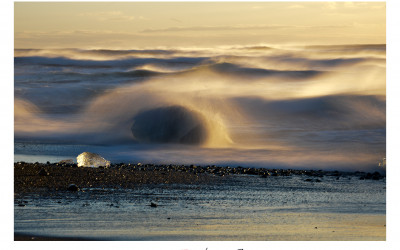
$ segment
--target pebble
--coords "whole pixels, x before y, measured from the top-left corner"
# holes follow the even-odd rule
[[[74,184],[70,184],[67,189],[69,191],[73,191],[74,192],[79,191],[79,188]]]
[[[79,182],[80,188],[89,187],[95,187],[109,184],[123,187],[128,186],[130,187],[140,185],[144,183],[164,183],[169,184],[177,181],[175,177],[185,175],[180,172],[189,172],[193,174],[183,176],[188,178],[187,183],[195,183],[199,181],[210,181],[211,178],[222,177],[228,178],[232,175],[253,175],[260,178],[282,178],[295,175],[304,177],[303,181],[310,182],[310,184],[323,181],[325,177],[336,179],[345,180],[350,177],[354,179],[367,180],[381,180],[386,178],[385,173],[373,172],[374,173],[358,172],[347,172],[316,170],[275,169],[266,168],[236,167],[209,165],[204,166],[198,165],[148,164],[143,164],[119,163],[117,164],[110,164],[110,168],[98,167],[101,169],[85,169],[79,170],[88,174],[89,179],[84,182]],[[48,184],[53,185],[55,190],[65,190],[69,183],[62,182],[57,182],[63,172],[70,171],[72,176],[78,175],[78,171],[65,168],[77,168],[77,164],[66,164],[52,163],[48,165],[36,163],[30,163],[18,162],[14,164],[14,168],[19,174],[17,179],[21,190],[32,188],[39,188],[35,182],[36,179],[40,184],[49,182],[54,180],[56,182]],[[68,191],[83,191],[76,187],[71,186]],[[152,181],[151,173],[155,174],[156,180]],[[138,173],[139,168],[146,172],[144,173]],[[142,176],[144,178],[139,178],[135,175]],[[49,174],[52,178],[46,178]],[[122,178],[125,182],[119,182]],[[60,166],[56,168],[53,167]]]
[[[46,170],[42,168],[38,173],[38,175],[43,176],[48,176],[49,174]]]

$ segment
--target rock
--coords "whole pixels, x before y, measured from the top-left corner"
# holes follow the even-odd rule
[[[46,170],[42,168],[38,173],[38,175],[43,176],[48,176],[49,174]]]
[[[104,166],[109,167],[110,165],[110,161],[105,160],[104,158],[97,154],[88,152],[83,152],[82,154],[78,155],[77,159],[78,165],[78,167],[92,167],[97,168],[101,166]]]
[[[266,178],[271,175],[269,172],[265,172],[261,174],[261,177]]]
[[[153,207],[157,207],[158,206],[155,202],[154,204],[152,201],[150,206]]]
[[[67,189],[69,191],[73,191],[74,192],[79,191],[79,188],[74,184],[70,184]]]
[[[374,172],[372,175],[372,180],[377,180],[381,179],[381,174],[378,172]]]
[[[62,160],[57,163],[61,164],[74,164],[74,160],[72,159],[64,159],[66,160]]]

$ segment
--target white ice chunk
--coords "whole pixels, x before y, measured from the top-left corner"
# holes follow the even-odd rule
[[[104,158],[97,154],[88,152],[84,152],[77,156],[77,159],[78,167],[90,167],[97,168],[100,166],[110,167],[110,161],[105,160]]]

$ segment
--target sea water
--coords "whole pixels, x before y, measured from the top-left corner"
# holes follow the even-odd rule
[[[262,178],[254,175],[229,175],[222,177],[215,177],[213,182],[205,184],[171,184],[145,185],[132,189],[118,189],[84,188],[78,192],[59,191],[55,193],[39,192],[19,196],[15,201],[14,212],[14,227],[15,233],[31,235],[62,237],[79,237],[83,239],[106,240],[221,240],[240,240],[244,241],[263,240],[386,240],[386,180],[360,180],[358,176],[352,175],[333,176],[327,175],[318,178],[321,182],[310,182],[305,180],[310,177],[297,175]],[[158,207],[150,207],[151,203],[155,203]],[[24,204],[23,208],[17,204]]]
[[[94,49],[16,49],[14,60],[15,161],[52,162],[70,158],[75,159],[81,152],[94,152],[113,162],[126,162],[194,164],[237,165],[257,167],[375,171],[383,169],[377,167],[386,154],[386,45],[353,45],[289,46],[255,46],[206,48],[179,48],[116,50]]]

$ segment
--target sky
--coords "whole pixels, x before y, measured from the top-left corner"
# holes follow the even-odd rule
[[[95,2],[14,2],[14,48],[102,48],[117,49],[163,47],[203,47],[264,44],[282,45],[289,44],[386,44],[386,2],[380,2],[121,2],[117,3]]]

